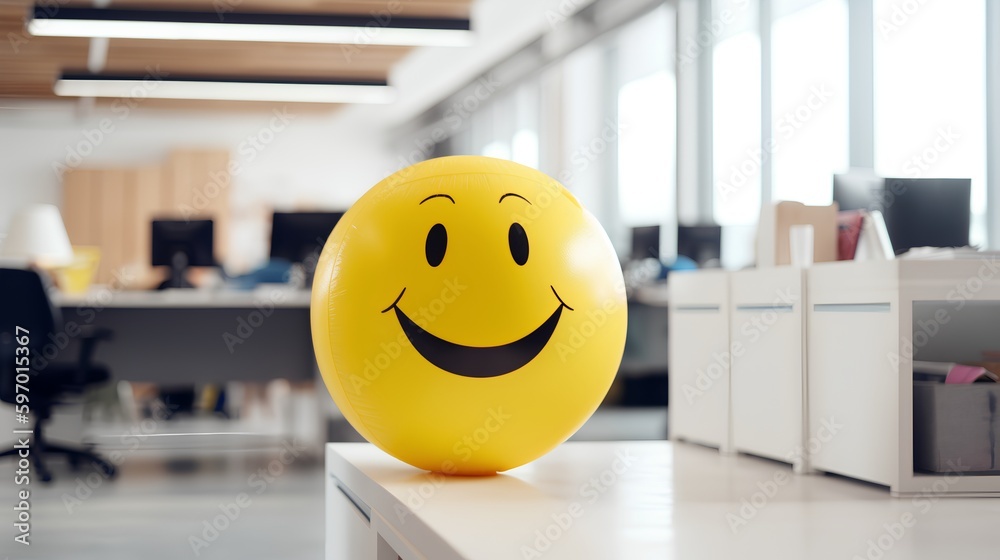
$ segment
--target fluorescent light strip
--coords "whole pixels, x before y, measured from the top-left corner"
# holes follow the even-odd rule
[[[28,32],[37,36],[79,37],[101,37],[122,39],[196,40],[406,46],[463,46],[472,43],[468,20],[421,20],[412,18],[389,20],[383,25],[373,18],[350,17],[232,13],[220,15],[196,12],[171,12],[132,10],[107,10],[83,8],[63,8],[48,17],[41,8],[36,8],[36,15],[28,24]]]
[[[88,78],[64,76],[55,83],[54,90],[57,96],[116,98],[144,98],[198,100],[258,101],[267,102],[340,103],[390,103],[394,98],[394,90],[390,86],[357,84],[235,81],[217,81],[176,79],[152,80],[141,78]]]

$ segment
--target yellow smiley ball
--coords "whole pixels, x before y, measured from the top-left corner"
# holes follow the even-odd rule
[[[312,334],[318,364],[331,395],[350,423],[369,441],[395,457],[418,468],[452,474],[490,474],[520,466],[543,455],[568,438],[589,418],[606,394],[620,364],[626,333],[626,305],[623,279],[615,251],[600,224],[562,185],[540,172],[509,161],[473,156],[453,156],[425,161],[391,175],[364,194],[341,219],[327,241],[319,261],[313,286],[311,310]]]

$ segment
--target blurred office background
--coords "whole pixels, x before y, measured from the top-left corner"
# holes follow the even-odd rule
[[[262,499],[321,517],[322,506],[309,495],[323,484],[317,466],[322,441],[357,439],[311,370],[308,333],[309,238],[284,253],[274,249],[281,215],[290,215],[285,237],[310,231],[307,215],[331,221],[384,176],[426,158],[455,154],[478,154],[510,159],[546,172],[564,183],[603,224],[619,253],[630,291],[628,343],[620,373],[605,403],[577,439],[658,439],[667,437],[667,314],[661,281],[673,270],[700,267],[742,268],[755,262],[756,227],[762,208],[779,199],[823,206],[833,201],[832,176],[854,169],[885,177],[971,179],[970,245],[1000,249],[1000,77],[1000,7],[984,0],[926,2],[911,0],[442,0],[395,3],[376,0],[207,2],[180,0],[156,4],[165,10],[354,14],[375,21],[348,44],[144,40],[35,36],[24,27],[32,2],[0,1],[0,204],[0,235],[12,234],[19,214],[40,204],[56,205],[75,251],[74,264],[94,276],[74,295],[65,276],[52,298],[66,317],[82,308],[117,331],[98,346],[93,359],[108,362],[110,381],[87,388],[76,407],[54,408],[50,437],[90,445],[101,455],[127,450],[115,480],[95,485],[78,508],[125,517],[147,499],[195,516],[166,526],[166,551],[184,547],[214,505],[295,440],[303,455]],[[248,76],[275,81],[310,79],[387,81],[396,94],[389,104],[159,99],[158,85],[189,74],[220,80]],[[470,19],[473,35],[464,46],[388,46],[376,44],[381,21],[401,8],[403,16]],[[167,279],[170,257],[156,258],[174,235],[205,250],[206,234],[151,223],[195,219],[211,220],[210,267],[187,253],[184,275],[200,288],[179,296],[148,293]],[[208,309],[194,321],[214,334],[212,350],[167,347],[163,339],[147,341],[136,356],[144,325],[133,312],[155,307],[157,328],[169,328],[171,309]],[[54,457],[46,515],[65,531],[82,531],[63,495],[76,496],[79,474]],[[111,97],[56,95],[72,71],[132,77],[135,85]],[[248,357],[211,362],[211,372],[169,372],[167,355],[203,351]],[[302,556],[317,554],[322,541],[320,519],[299,526]],[[241,337],[238,322],[272,306],[255,338]],[[262,507],[241,535],[280,516]],[[306,366],[281,366],[281,352],[293,352]],[[61,7],[93,7],[91,1],[52,4],[53,19]],[[207,497],[186,503],[172,489]],[[10,429],[13,415],[4,407],[0,427]],[[144,3],[111,1],[111,8],[135,8]],[[208,552],[243,550],[231,542]],[[61,358],[75,351],[81,340],[71,340]],[[164,513],[140,514],[163,522]]]

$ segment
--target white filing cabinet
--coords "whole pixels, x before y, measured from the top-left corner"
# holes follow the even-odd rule
[[[732,442],[733,451],[744,452],[790,463],[799,471],[806,469],[807,459],[804,443],[805,353],[804,271],[796,267],[779,267],[733,272],[730,279],[731,395]]]
[[[914,473],[913,463],[913,359],[943,362],[978,359],[983,349],[1000,347],[1000,262],[981,260],[901,260],[863,263],[847,262],[817,264],[808,270],[808,375],[808,444],[812,468],[887,485],[894,495],[1000,495],[1000,476],[958,472],[943,474]]]
[[[730,451],[730,378],[729,273],[721,270],[701,270],[686,272],[672,272],[669,277],[669,389],[668,426],[671,438],[712,446],[724,451]]]

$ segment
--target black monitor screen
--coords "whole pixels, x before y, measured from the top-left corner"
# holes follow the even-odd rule
[[[289,213],[275,212],[273,216],[271,235],[270,257],[283,259],[297,263],[302,263],[310,260],[315,261],[318,257],[327,238],[344,213],[338,212],[293,212]]]
[[[690,258],[700,265],[704,265],[712,261],[719,261],[721,257],[721,226],[713,225],[704,226],[678,226],[677,254]]]
[[[636,260],[650,258],[659,259],[660,251],[660,226],[657,225],[653,226],[632,227],[632,237],[631,258]]]
[[[213,220],[152,220],[151,225],[151,265],[156,266],[174,266],[178,264],[174,261],[175,256],[183,255],[186,259],[185,266],[216,266],[213,250],[214,239]]]
[[[896,254],[901,254],[914,247],[963,247],[969,244],[971,201],[971,179],[911,178],[886,178],[882,209],[890,239]]]
[[[882,179],[874,174],[874,171],[864,171],[860,170],[842,174],[834,174],[833,179],[833,200],[838,203],[839,210],[843,211],[854,210],[873,210],[880,209],[882,188],[884,183]]]

